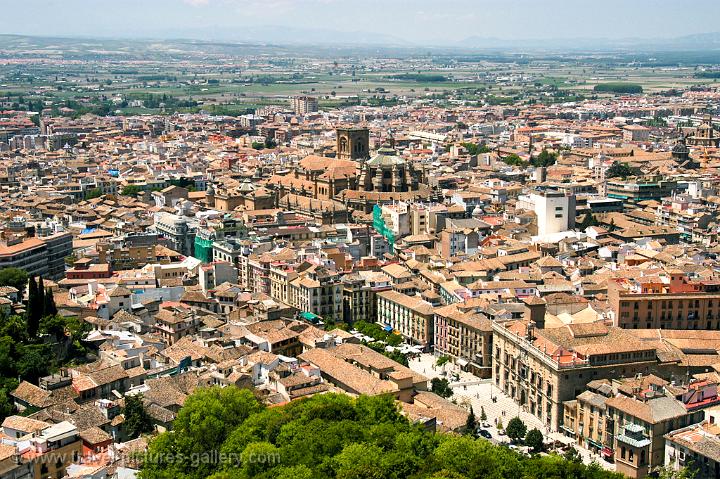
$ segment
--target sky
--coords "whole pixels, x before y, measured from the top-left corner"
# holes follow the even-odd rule
[[[645,38],[669,38],[690,34],[720,31],[716,20],[720,14],[720,0],[514,0],[56,0],[0,0],[4,18],[15,20],[2,22],[0,33],[55,36],[166,38],[195,38],[218,40],[253,34],[259,27],[273,27],[266,35],[283,28],[306,30],[348,31],[386,36],[415,45],[449,45],[469,37],[496,38],[507,40],[531,39],[612,38],[638,37]]]

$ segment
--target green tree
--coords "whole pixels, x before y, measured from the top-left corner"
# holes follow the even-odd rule
[[[136,185],[127,185],[123,187],[121,191],[121,195],[126,196],[133,196],[135,197],[139,195],[141,191],[140,187]]]
[[[308,466],[304,465],[296,465],[298,466],[286,467],[282,467],[278,469],[276,479],[313,479],[313,471]]]
[[[436,378],[431,379],[431,391],[440,396],[444,398],[450,398],[453,394],[452,388],[449,385],[449,381],[444,378]]]
[[[22,316],[16,315],[12,315],[8,317],[0,320],[0,336],[4,337],[7,336],[15,342],[22,345],[27,339],[27,325],[25,320]],[[2,371],[1,367],[0,371]]]
[[[468,152],[468,154],[472,155],[476,155],[481,152],[481,146],[478,144],[466,142],[461,143],[461,144]]]
[[[45,315],[44,306],[45,308],[45,291],[44,282],[42,276],[38,276],[36,304],[37,308],[40,312],[40,319]]]
[[[687,466],[676,470],[670,466],[663,466],[656,471],[658,479],[695,479],[697,476],[697,471],[692,468]]]
[[[30,277],[29,279],[28,298],[26,310],[26,319],[28,334],[30,338],[35,338],[37,335],[42,314],[42,303],[38,303],[38,288],[34,278]]]
[[[47,288],[45,292],[44,298],[43,313],[46,316],[55,316],[58,312],[55,302],[53,293],[51,289]]]
[[[56,315],[44,316],[40,324],[40,330],[42,333],[50,335],[55,338],[56,342],[59,343],[64,340],[66,332],[66,322],[64,318]]]
[[[17,362],[17,371],[20,378],[26,381],[37,384],[38,380],[49,373],[49,362],[50,355],[44,345],[23,345],[19,350],[20,356]]]
[[[599,223],[592,213],[587,213],[583,218],[581,222],[578,226],[581,231],[585,231],[588,227],[595,226],[599,225]]]
[[[630,176],[634,176],[635,172],[627,163],[622,163],[616,160],[607,170],[605,174],[606,178],[620,178],[625,179]]]
[[[436,362],[436,366],[441,367],[448,363],[450,361],[450,357],[447,355],[443,355],[439,357]]]
[[[26,271],[18,268],[10,267],[12,268],[4,268],[0,270],[0,286],[11,286],[17,289],[20,293],[21,297],[24,295],[25,289],[28,283],[28,275]]]
[[[8,416],[15,414],[15,408],[14,404],[10,398],[10,394],[14,388],[12,389],[8,388],[4,387],[0,387],[0,421],[4,420]]]
[[[102,197],[103,195],[102,190],[99,188],[94,188],[86,191],[84,197],[85,200],[90,200],[96,198]]]
[[[527,163],[520,158],[517,154],[512,153],[502,158],[502,161],[506,164],[510,166],[515,166],[522,167],[527,166]]]
[[[225,396],[211,388],[198,390],[190,396],[178,414],[177,428],[171,432],[162,433],[150,441],[148,454],[139,473],[140,479],[251,479],[285,479],[334,478],[403,479],[410,478],[463,479],[486,478],[497,479],[536,478],[620,479],[620,475],[592,466],[566,462],[558,455],[525,457],[487,441],[477,441],[470,437],[433,432],[412,424],[400,414],[392,397],[384,396],[351,398],[345,395],[328,393],[290,402],[286,405],[265,409],[254,400],[252,393],[245,397],[238,396],[236,387]],[[220,443],[219,451],[240,460],[229,462],[203,461],[204,454],[213,450]],[[194,445],[202,446],[191,456]],[[218,434],[205,441],[214,430]],[[215,419],[226,422],[216,425]],[[190,406],[192,413],[183,412]],[[192,456],[201,460],[192,462]]]
[[[564,460],[572,463],[576,463],[578,464],[582,463],[582,458],[579,453],[575,448],[571,446],[563,453],[563,456]]]
[[[280,465],[280,461],[281,457],[278,448],[273,444],[266,442],[253,442],[244,449],[241,455],[242,470],[246,475],[246,477],[256,477],[275,467]]]
[[[525,437],[527,431],[527,427],[524,423],[520,418],[516,416],[509,421],[505,431],[510,439],[517,441]]]
[[[541,452],[544,447],[544,438],[542,432],[536,428],[532,428],[534,429],[529,430],[525,436],[525,445],[526,445],[532,448],[534,452]]]
[[[125,405],[123,411],[125,419],[123,425],[129,438],[136,438],[143,434],[148,433],[153,431],[153,427],[152,420],[143,403],[143,395],[131,395],[125,396]]]
[[[379,466],[382,461],[383,452],[381,448],[375,445],[369,444],[358,443],[356,444],[351,444],[344,448],[335,461],[337,465],[335,469],[337,479],[382,479],[386,477],[383,470]]]
[[[555,164],[557,160],[557,153],[553,152],[549,152],[544,148],[539,155],[535,158],[531,159],[531,165],[538,167],[546,167],[551,166]]]
[[[475,415],[472,406],[466,420],[465,431],[468,434],[474,434],[477,428],[477,423]]]
[[[487,416],[483,406],[481,406],[481,413],[480,418],[481,422],[483,422],[487,421]]]

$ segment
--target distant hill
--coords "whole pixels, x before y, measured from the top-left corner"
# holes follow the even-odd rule
[[[478,49],[501,50],[522,50],[535,51],[542,50],[565,51],[706,51],[720,50],[720,32],[687,35],[678,37],[653,39],[643,38],[601,38],[533,39],[501,39],[493,37],[470,36],[457,43],[456,47]]]

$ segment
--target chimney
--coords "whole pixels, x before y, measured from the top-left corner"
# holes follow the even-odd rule
[[[522,300],[525,306],[524,319],[532,321],[537,329],[544,329],[545,324],[546,302],[544,299],[534,296],[530,296]]]

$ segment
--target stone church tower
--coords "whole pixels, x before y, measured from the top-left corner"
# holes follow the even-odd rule
[[[368,128],[362,127],[352,127],[348,128],[336,128],[337,144],[336,146],[337,152],[336,158],[344,160],[365,160],[369,158],[369,132]]]

